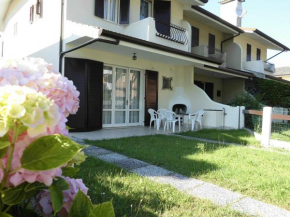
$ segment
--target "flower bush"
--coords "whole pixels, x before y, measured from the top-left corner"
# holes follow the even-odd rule
[[[68,133],[66,125],[68,115],[76,113],[79,105],[79,93],[71,81],[54,71],[52,66],[40,59],[28,58],[22,60],[0,60],[0,191],[1,195],[0,216],[32,216],[32,210],[28,209],[31,200],[36,200],[39,211],[45,216],[57,215],[62,216],[114,216],[114,211],[111,202],[98,205],[92,205],[87,195],[88,190],[82,180],[65,177],[73,175],[77,172],[75,165],[85,161],[85,155],[81,151],[84,147],[67,138]]]

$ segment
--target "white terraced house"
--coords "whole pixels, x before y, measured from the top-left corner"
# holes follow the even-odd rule
[[[224,0],[220,2],[221,18],[202,8],[209,0],[72,0],[0,0],[0,14],[1,54],[5,57],[40,57],[51,63],[74,82],[80,92],[80,108],[77,114],[70,117],[68,125],[78,131],[88,131],[109,127],[132,126],[148,126],[150,117],[147,111],[151,108],[156,109],[163,108],[181,113],[191,113],[204,109],[203,125],[209,127],[242,128],[244,123],[243,108],[226,106],[235,95],[244,91],[245,80],[256,78],[274,79],[275,66],[267,61],[267,50],[288,51],[287,47],[257,29],[241,27],[244,13],[242,5],[245,0]]]

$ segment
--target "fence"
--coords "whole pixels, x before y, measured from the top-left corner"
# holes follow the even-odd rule
[[[278,108],[264,107],[263,111],[251,110],[245,110],[245,127],[250,129],[258,133],[262,133],[262,139],[261,143],[265,146],[269,146],[270,142],[271,134],[274,135],[274,140],[275,138],[279,139],[290,140],[290,118],[289,111],[288,109]]]

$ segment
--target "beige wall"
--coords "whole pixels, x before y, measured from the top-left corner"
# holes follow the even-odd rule
[[[230,103],[233,98],[237,95],[244,92],[245,91],[244,89],[245,79],[239,78],[230,78],[226,79],[223,79],[223,84],[222,101],[225,105],[226,104]]]
[[[242,35],[239,36],[234,38],[234,42],[238,44],[242,47],[242,62],[246,62],[247,48],[247,44],[250,44],[252,48],[251,56],[251,60],[254,61],[258,59],[256,59],[257,55],[257,49],[258,47],[261,51],[261,60],[266,60],[267,58],[267,50],[266,46],[259,43],[253,40]]]
[[[216,40],[215,45],[217,49],[220,49],[221,42],[224,40],[224,34],[221,32],[209,26],[199,22],[191,18],[184,16],[184,20],[188,21],[190,24],[190,25],[195,27],[199,29],[199,34],[200,32],[199,39],[199,45],[204,45],[208,46],[209,37],[209,33],[213,34],[214,35]]]
[[[222,79],[208,76],[206,76],[199,74],[195,74],[194,80],[205,82],[209,82],[214,84],[214,87],[213,100],[216,102],[222,103],[222,97],[217,97],[217,92],[219,89],[222,93],[223,95],[223,81]]]

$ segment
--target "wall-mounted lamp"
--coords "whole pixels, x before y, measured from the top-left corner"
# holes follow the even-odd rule
[[[132,61],[133,59],[134,61],[138,59],[137,58],[136,53],[133,53]]]

